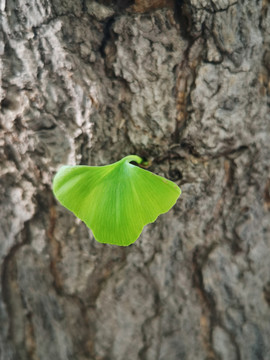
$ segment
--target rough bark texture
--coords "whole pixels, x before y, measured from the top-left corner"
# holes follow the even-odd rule
[[[269,1],[241,0],[132,1],[48,0],[0,0],[1,104],[1,159],[0,257],[1,275],[0,300],[0,360],[94,359],[99,360],[192,360],[197,359],[240,360],[270,359],[270,140],[269,92],[270,88],[270,19]],[[139,240],[128,248],[108,246],[97,243],[84,225],[54,200],[51,189],[52,177],[62,164],[107,164],[133,153],[152,160],[151,170],[175,181],[181,186],[183,194],[174,209],[145,228]]]

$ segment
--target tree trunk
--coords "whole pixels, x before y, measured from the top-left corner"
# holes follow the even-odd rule
[[[1,63],[1,169],[0,248],[1,281],[0,294],[0,360],[127,360],[214,360],[257,360],[270,358],[270,140],[269,92],[270,88],[270,19],[269,1],[242,0],[129,1],[53,0],[0,0],[1,30],[0,41]],[[51,187],[53,176],[62,164],[104,165],[116,161],[129,154],[136,154],[152,161],[151,171],[175,181],[182,188],[182,195],[173,209],[146,227],[136,243],[126,248],[100,244],[95,241],[89,229],[54,199]]]

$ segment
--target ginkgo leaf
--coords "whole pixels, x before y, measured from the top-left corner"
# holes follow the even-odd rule
[[[145,225],[149,223],[154,222],[159,215],[168,211],[176,202],[181,193],[180,189],[175,183],[132,164],[131,162],[136,162],[140,165],[143,160],[139,157],[135,155],[130,155],[115,163],[105,166],[64,166],[60,168],[53,181],[53,190],[54,194],[61,204],[71,211],[87,225],[92,231],[97,242],[123,246],[127,246],[136,241]]]

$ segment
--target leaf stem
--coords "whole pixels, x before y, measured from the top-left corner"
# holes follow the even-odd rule
[[[140,157],[136,155],[130,155],[125,157],[120,161],[127,162],[125,161],[130,162],[132,162],[133,161],[139,164],[142,164],[143,163],[143,159]]]

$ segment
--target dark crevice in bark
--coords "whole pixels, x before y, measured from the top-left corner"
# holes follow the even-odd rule
[[[109,259],[105,264],[102,260],[98,263],[96,265],[93,271],[88,280],[87,292],[84,296],[84,300],[86,304],[90,307],[94,307],[97,299],[100,293],[104,287],[106,283],[116,272],[121,270],[124,266],[126,262],[127,250],[120,248],[116,259]]]
[[[175,0],[135,0],[135,4],[127,9],[129,12],[142,13],[149,13],[159,9],[165,8],[169,8],[174,9],[175,5]]]
[[[55,239],[54,233],[57,219],[57,215],[55,205],[55,201],[53,196],[50,192],[49,195],[49,226],[47,231],[47,235],[49,240],[50,248],[50,255],[51,259],[50,264],[50,271],[52,275],[54,283],[54,287],[56,291],[59,295],[62,295],[63,288],[61,275],[58,269],[58,264],[61,259],[61,246],[59,242]]]
[[[77,141],[80,145],[80,151],[81,157],[80,161],[78,165],[86,165],[88,164],[90,148],[89,150],[89,139],[90,135],[86,133],[81,133],[76,139],[76,143]]]
[[[213,14],[225,12],[227,12],[229,8],[230,8],[238,4],[238,1],[233,2],[235,3],[230,4],[227,6],[223,8],[218,8],[214,1],[210,1],[212,8],[209,6],[210,7],[204,6],[200,7],[196,7],[192,5],[191,6],[195,12],[203,10],[204,11],[208,13]]]
[[[245,145],[242,145],[236,148],[222,151],[212,154],[211,153],[202,155],[199,153],[192,142],[192,140],[183,138],[179,144],[173,144],[171,147],[171,152],[167,153],[162,156],[154,159],[159,163],[166,159],[175,160],[183,160],[192,157],[196,159],[196,161],[204,163],[213,160],[218,159],[223,157],[229,161],[232,161],[241,155],[245,152],[249,150],[249,147]]]
[[[175,143],[179,143],[182,136],[183,131],[187,125],[189,115],[187,110],[190,103],[190,97],[192,90],[195,86],[196,73],[198,65],[202,59],[202,56],[204,48],[203,44],[205,41],[202,36],[193,36],[190,31],[185,30],[185,37],[188,41],[188,45],[184,52],[183,61],[177,66],[175,71],[176,75],[176,87],[175,85],[176,93],[176,110],[177,108],[176,123],[175,130],[172,138]],[[191,22],[191,15],[186,9],[184,13],[183,9],[180,13],[180,16],[189,19],[189,22]]]
[[[108,43],[112,43],[116,40],[115,39],[116,34],[113,34],[112,27],[115,21],[115,17],[113,16],[106,20],[103,31],[103,39],[100,48],[101,57],[102,56],[105,60],[108,55],[109,57],[109,51],[105,49],[108,45]]]
[[[236,360],[241,360],[241,356],[239,347],[236,341],[235,335],[225,327],[223,323],[220,315],[217,309],[215,300],[214,295],[205,289],[203,274],[203,266],[207,263],[209,255],[217,246],[216,242],[207,247],[205,246],[196,247],[193,253],[193,257],[192,261],[193,267],[193,283],[197,291],[202,305],[202,309],[203,317],[205,317],[204,323],[204,327],[202,327],[202,339],[205,345],[207,353],[207,359],[212,360],[220,360],[223,358],[217,352],[214,347],[213,340],[213,331],[216,326],[220,327],[228,336],[233,347]]]
[[[154,298],[154,313],[151,317],[146,317],[144,321],[141,326],[142,340],[143,344],[142,348],[138,352],[138,356],[140,360],[148,360],[147,352],[151,345],[151,341],[154,336],[150,337],[149,335],[151,331],[151,327],[153,320],[154,320],[160,317],[162,310],[162,305],[159,293],[158,287],[154,278],[151,274],[148,265],[143,269],[138,269],[138,272],[144,276],[147,281],[151,286],[153,290],[152,295]],[[159,321],[159,335],[160,337],[157,342],[158,344],[157,354],[157,358],[159,358],[160,349],[161,341],[161,324]],[[153,260],[152,258],[148,264]]]
[[[119,12],[121,12],[129,7],[134,4],[134,0],[101,0],[99,2],[106,6],[111,7],[116,11]]]
[[[264,205],[266,210],[269,211],[270,211],[270,178],[268,178],[265,185],[264,190],[263,199],[264,197]]]
[[[265,300],[270,308],[270,281],[264,286],[263,291]]]
[[[214,326],[216,326],[218,322],[217,315],[216,304],[213,295],[206,291],[204,284],[203,273],[203,267],[209,255],[215,248],[217,244],[213,244],[208,247],[196,247],[193,253],[193,257],[192,261],[193,267],[193,282],[194,286],[198,293],[200,301],[202,305],[202,312],[205,319],[205,328],[202,328],[202,332],[201,336],[207,353],[207,359],[216,360],[221,360],[214,348],[213,343],[212,333]]]
[[[169,179],[173,181],[178,181],[182,179],[183,178],[183,174],[182,174],[181,170],[177,169],[179,168],[173,167],[172,167],[170,163],[170,167],[168,175],[169,175]]]
[[[58,265],[61,260],[61,245],[55,238],[55,230],[57,219],[56,205],[54,197],[52,191],[47,187],[49,186],[44,186],[41,192],[36,195],[36,201],[43,214],[43,218],[47,219],[47,223],[46,236],[48,240],[50,259],[50,271],[53,281],[53,287],[55,291],[59,296],[63,296],[63,283],[61,274],[58,269]]]
[[[79,356],[83,355],[84,356],[91,359],[96,359],[95,342],[96,327],[95,322],[94,309],[88,307],[81,298],[80,296],[76,295],[63,294],[64,300],[71,303],[75,305],[79,308],[80,314],[81,315],[79,319],[80,323],[80,329],[84,328],[82,332],[83,335],[78,338],[75,332],[74,345],[75,351],[74,355]]]
[[[190,29],[192,25],[192,20],[190,12],[188,11],[188,7],[185,0],[176,0],[175,5],[175,12],[174,10],[176,20],[180,25],[180,33],[182,37],[190,41],[191,39]]]
[[[16,358],[16,359],[27,360],[28,356],[24,347],[22,343],[17,343],[18,334],[18,330],[16,326],[16,320],[18,316],[22,317],[22,309],[17,309],[18,303],[20,303],[19,307],[23,307],[19,295],[20,290],[17,281],[17,275],[16,255],[19,250],[24,246],[30,242],[30,233],[29,226],[30,220],[24,223],[24,226],[20,234],[20,241],[11,247],[8,253],[4,258],[2,265],[1,273],[1,282],[3,301],[6,307],[7,312],[9,321],[7,339],[4,341],[11,341]]]

